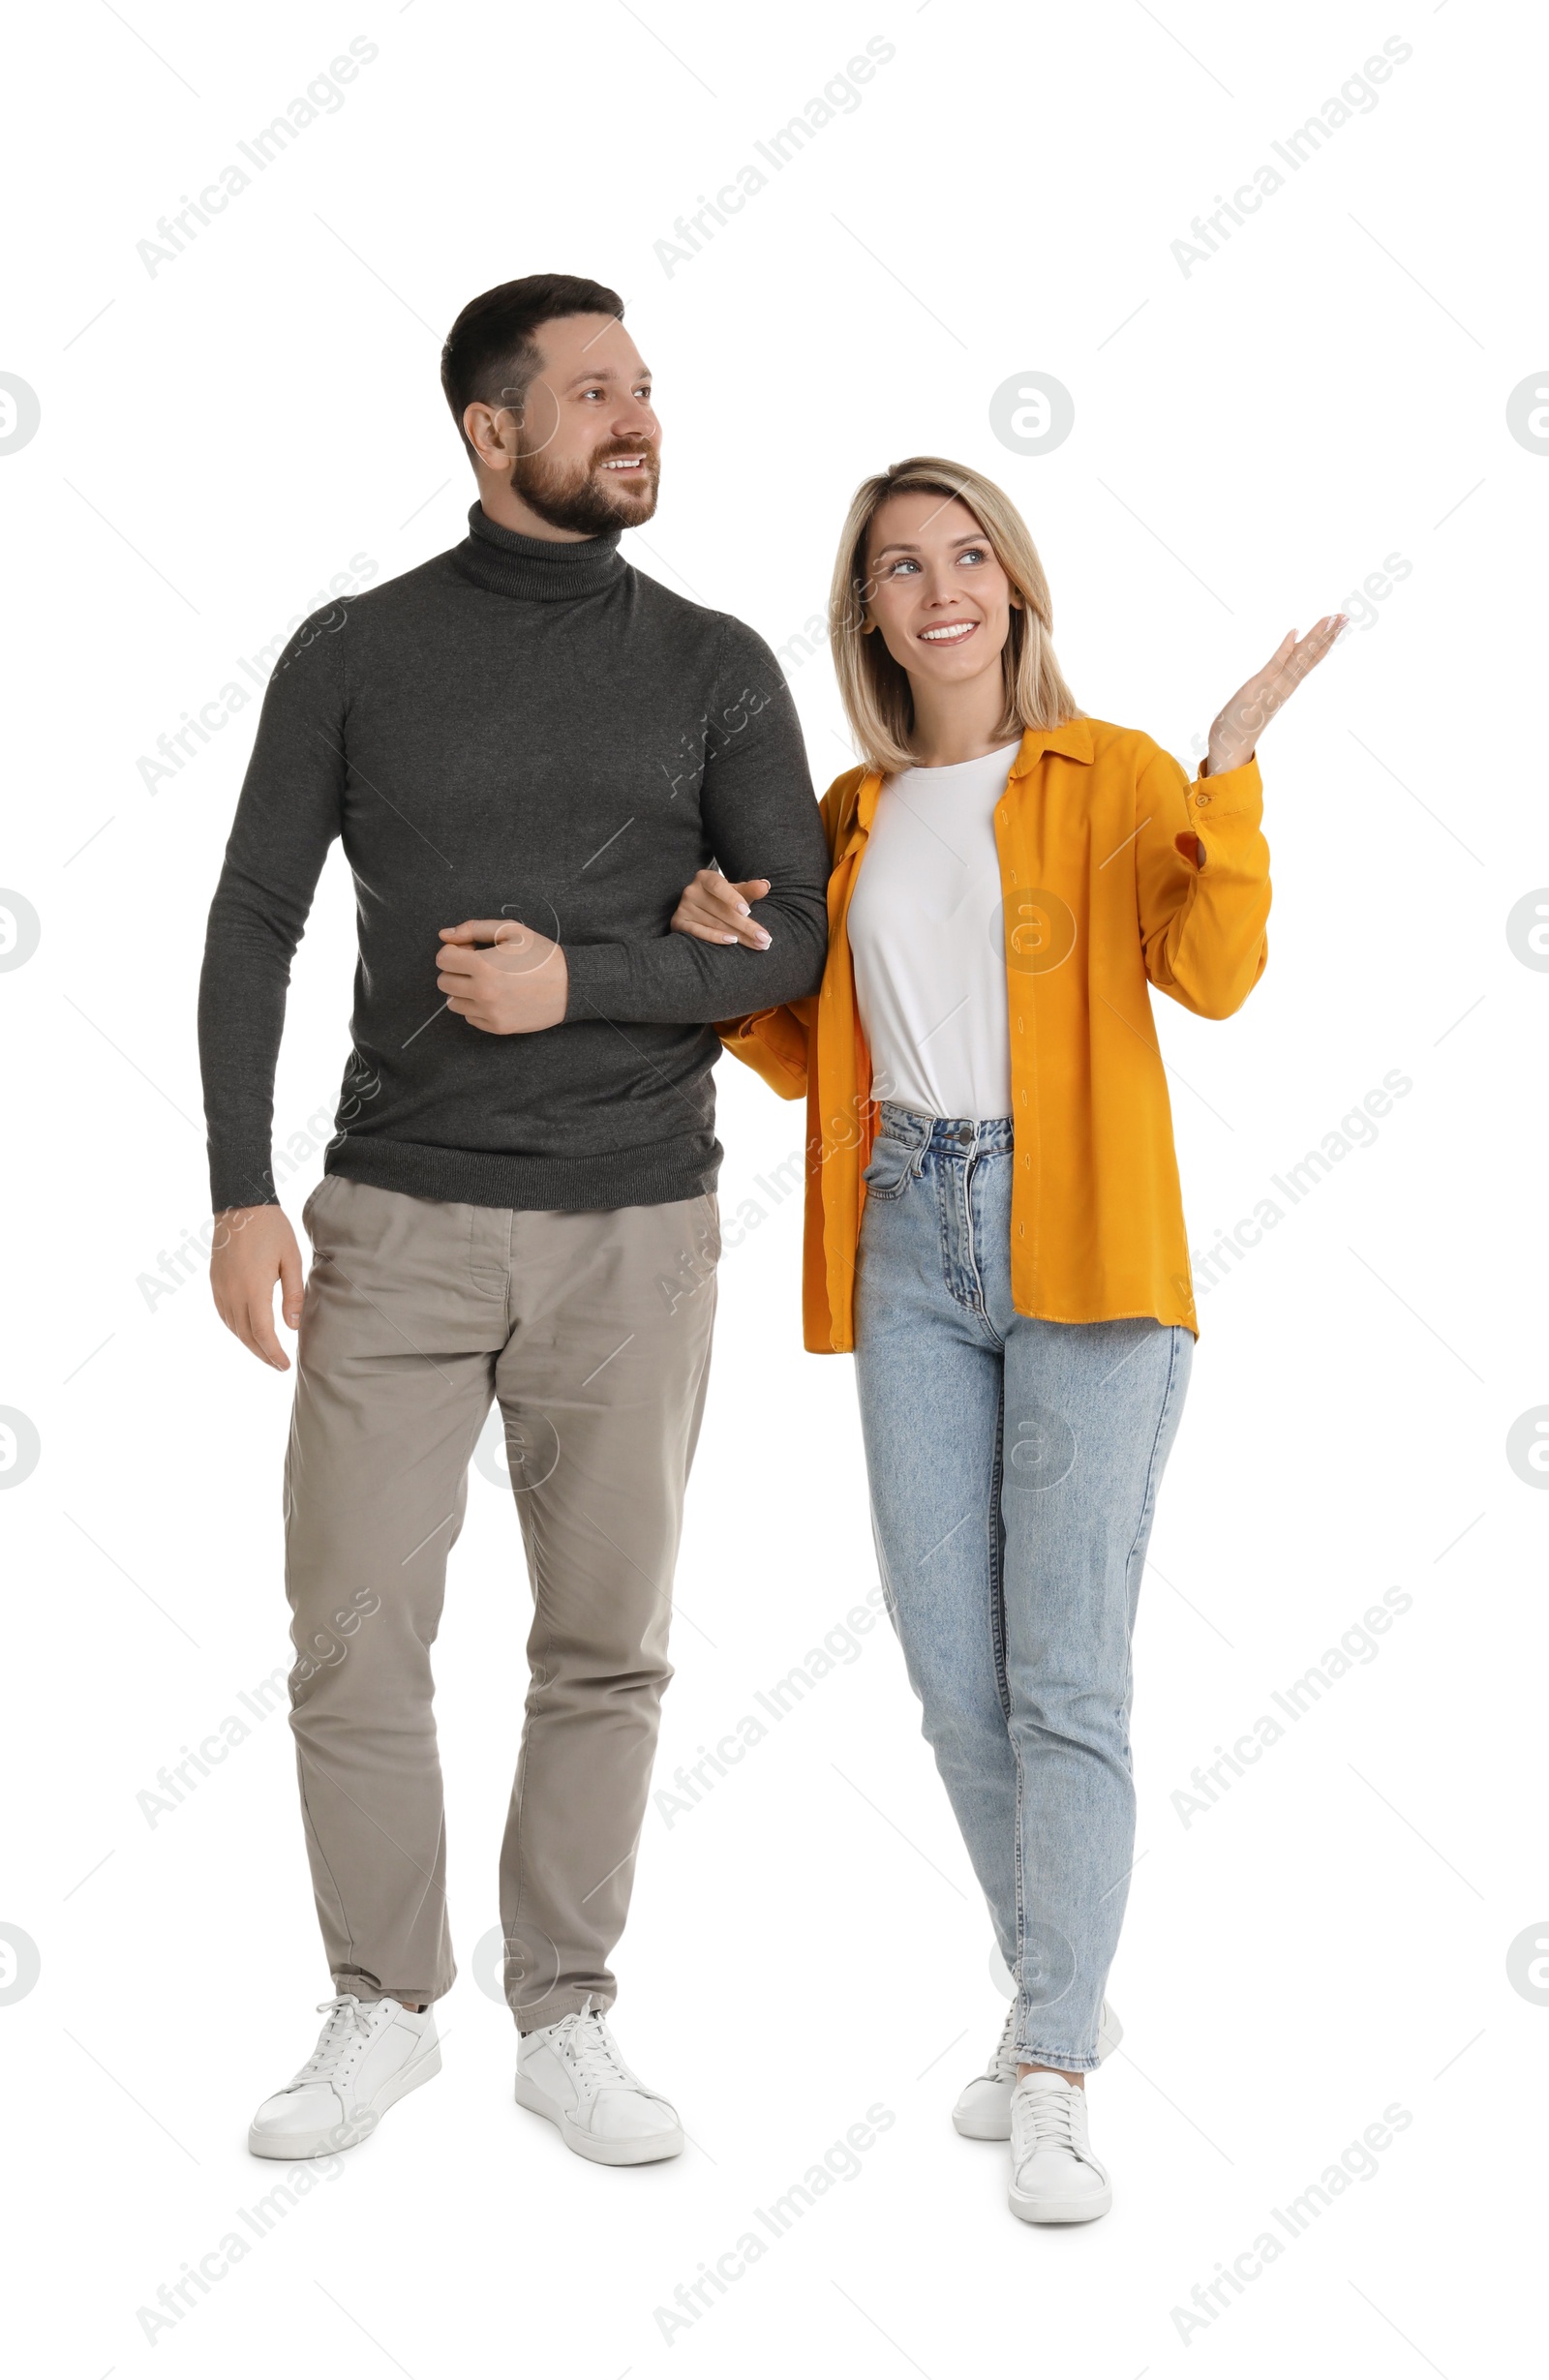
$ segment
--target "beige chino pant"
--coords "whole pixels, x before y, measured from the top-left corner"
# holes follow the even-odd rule
[[[500,1868],[506,1996],[524,2032],[616,1992],[607,1960],[623,1927],[666,1683],[671,1590],[685,1484],[699,1429],[709,1364],[720,1236],[714,1196],[602,1212],[530,1212],[424,1200],[329,1174],[303,1211],[314,1252],[300,1326],[294,1408],[286,1469],[287,1585],[293,1615],[292,1728],[317,1907],[336,1991],[427,2003],[447,1992],[455,1975],[444,1896],[444,1827],[430,1659],[442,1607],[447,1553],[463,1525],[468,1466],[493,1399],[499,1402],[533,1595],[525,1724]]]

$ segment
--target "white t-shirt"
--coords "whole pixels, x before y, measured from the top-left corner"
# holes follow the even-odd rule
[[[912,768],[883,783],[848,914],[848,930],[860,1017],[877,1084],[887,1077],[885,1096],[924,1114],[979,1121],[1012,1114],[1010,1048],[1000,875],[992,820],[1019,742],[1015,741],[986,756],[951,766]]]

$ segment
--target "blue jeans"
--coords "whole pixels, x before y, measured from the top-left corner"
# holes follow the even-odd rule
[[[1076,2072],[1095,2066],[1098,2014],[1127,1899],[1136,1821],[1129,1738],[1132,1630],[1158,1485],[1178,1423],[1191,1367],[1194,1335],[1147,1316],[1070,1325],[1017,1314],[1010,1289],[1013,1122],[934,1119],[884,1102],[870,1162],[858,1260],[856,1371],[877,1548],[888,1603],[931,1746],[1017,1990],[1014,2043],[1020,2059]]]

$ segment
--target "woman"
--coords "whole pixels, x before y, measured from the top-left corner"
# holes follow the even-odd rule
[[[1127,1897],[1135,1811],[1128,1734],[1133,1620],[1159,1482],[1179,1420],[1198,1329],[1165,1079],[1147,984],[1209,1018],[1235,1012],[1263,971],[1270,892],[1255,737],[1346,624],[1337,613],[1281,648],[1218,715],[1196,781],[1146,735],[1079,712],[1053,656],[1048,584],[1025,524],[1003,493],[974,471],[926,456],[889,468],[859,489],[841,538],[830,615],[837,678],[863,765],[837,779],[822,802],[832,858],[828,969],[818,998],[726,1023],[721,1038],[782,1094],[809,1098],[805,1310],[807,1347],[854,1353],[875,1532],[886,1590],[924,1723],[1017,1988],[1000,2045],[953,2113],[960,2132],[1011,2141],[1010,2207],[1026,2221],[1086,2221],[1109,2211],[1111,2185],[1090,2144],[1083,2079],[1118,2038],[1103,1996]],[[730,885],[712,869],[687,888],[672,924],[703,939],[768,947],[753,911],[768,883]]]

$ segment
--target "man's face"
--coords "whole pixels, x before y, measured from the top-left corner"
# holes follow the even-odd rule
[[[544,323],[534,337],[544,361],[517,415],[517,450],[510,467],[511,490],[549,526],[588,536],[644,523],[654,513],[658,491],[660,428],[651,403],[651,377],[624,326],[612,316],[590,315]]]

